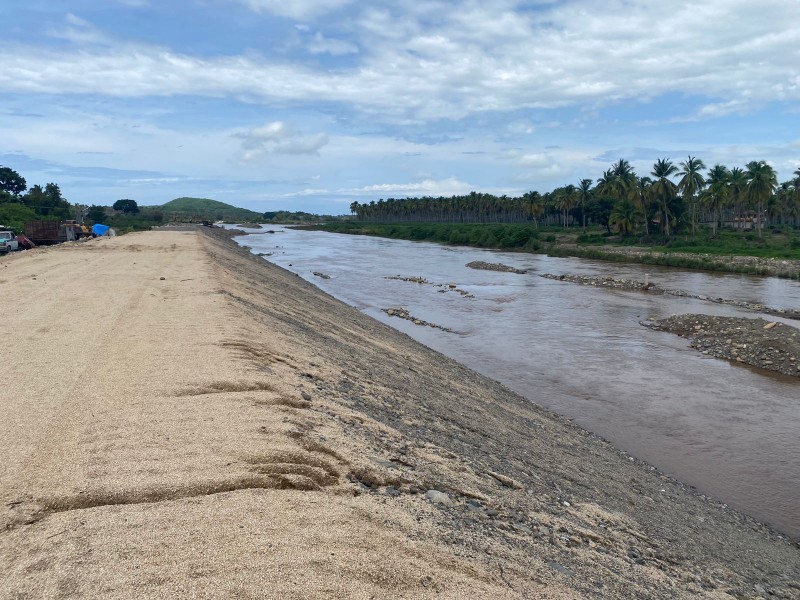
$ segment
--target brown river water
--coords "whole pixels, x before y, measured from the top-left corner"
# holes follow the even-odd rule
[[[800,539],[800,380],[708,357],[688,347],[688,340],[640,326],[640,321],[687,313],[774,318],[728,306],[686,298],[592,288],[538,277],[539,273],[599,275],[643,280],[646,272],[659,287],[684,290],[695,294],[757,302],[771,307],[800,309],[800,282],[778,279],[503,252],[408,241],[273,228],[276,234],[258,233],[236,239],[256,253],[274,253],[263,258],[296,273],[332,295],[479,372],[501,382],[532,401],[573,419],[577,424],[611,441],[615,446],[708,495]],[[423,277],[433,284],[455,284],[475,296],[469,299],[456,293],[440,293],[438,287],[385,279],[394,275]],[[381,309],[404,306],[413,316],[455,330],[451,334],[386,315]],[[476,270],[464,266],[474,260],[499,262],[529,271],[526,275]],[[314,271],[330,275],[330,280],[313,275]],[[800,328],[800,322],[785,320],[787,324]]]

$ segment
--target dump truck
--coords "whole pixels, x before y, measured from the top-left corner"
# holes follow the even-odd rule
[[[77,240],[83,235],[83,228],[74,221],[50,221],[38,220],[25,223],[24,230],[25,235],[37,245],[48,245]]]

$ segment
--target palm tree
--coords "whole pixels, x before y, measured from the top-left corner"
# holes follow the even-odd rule
[[[562,213],[564,221],[564,228],[567,228],[569,212],[574,208],[576,197],[576,189],[574,185],[570,184],[556,190],[556,208]]]
[[[541,194],[537,191],[530,191],[523,196],[528,202],[527,210],[529,215],[534,221],[534,225],[538,228],[538,218],[544,214],[544,206]]]
[[[757,206],[757,214],[759,229],[759,238],[762,234],[763,224],[762,215],[765,203],[768,201],[778,184],[776,174],[773,168],[764,161],[753,161],[747,164],[747,186],[746,191],[748,199]]]
[[[794,217],[793,212],[795,193],[793,182],[789,181],[785,181],[780,184],[775,195],[775,207],[780,215],[780,224],[783,225],[787,223],[787,217]]]
[[[705,182],[707,186],[706,190],[702,193],[700,199],[708,207],[712,214],[713,224],[713,235],[716,236],[717,227],[719,219],[719,213],[728,196],[730,172],[725,166],[718,164],[709,170],[708,177]]]
[[[648,206],[652,190],[652,181],[648,176],[637,178],[636,187],[636,197],[639,208],[643,216],[645,227],[645,235],[649,236],[649,222]]]
[[[637,180],[635,172],[627,160],[621,159],[611,167],[614,178],[615,199],[620,200],[631,197],[635,189]]]
[[[669,221],[670,217],[668,205],[677,193],[677,185],[668,178],[677,171],[677,167],[672,164],[672,162],[665,158],[659,159],[654,164],[651,174],[655,177],[655,181],[652,185],[654,195],[660,200],[662,211],[663,228],[666,236],[670,235]]]
[[[680,163],[681,171],[677,174],[683,176],[678,183],[678,188],[683,194],[685,201],[692,205],[692,233],[695,234],[696,230],[696,195],[705,187],[705,181],[700,172],[706,168],[702,160],[689,155],[688,160]]]
[[[729,199],[733,205],[735,218],[741,217],[743,210],[742,204],[745,197],[745,192],[747,185],[747,176],[744,170],[738,167],[735,167],[730,170],[730,174],[728,179]]]
[[[606,196],[613,196],[614,177],[612,169],[609,169],[604,172],[603,176],[597,179],[596,183],[595,192]]]
[[[616,228],[619,233],[626,234],[633,230],[638,216],[638,210],[635,204],[629,198],[625,198],[617,202],[613,208],[610,217],[610,221]]]
[[[579,184],[578,188],[578,192],[580,200],[580,204],[583,221],[583,231],[586,232],[586,205],[590,199],[592,191],[591,189],[592,183],[591,179],[582,179]]]

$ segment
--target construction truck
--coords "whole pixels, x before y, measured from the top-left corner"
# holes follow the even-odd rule
[[[49,221],[39,220],[25,223],[24,228],[25,235],[37,245],[48,245],[60,243],[68,241],[74,241],[85,235],[90,235],[89,231],[83,232],[86,228],[80,225],[75,221]]]

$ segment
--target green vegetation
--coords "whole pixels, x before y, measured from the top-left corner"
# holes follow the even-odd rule
[[[550,253],[574,253],[596,257],[601,250],[592,250],[597,246],[644,246],[653,252],[666,255],[678,252],[725,256],[738,255],[771,258],[800,259],[800,231],[784,228],[772,228],[762,238],[751,232],[727,231],[713,235],[709,228],[701,228],[695,237],[683,236],[667,238],[659,233],[645,237],[631,234],[613,235],[596,227],[588,233],[565,233],[561,227],[536,227],[530,224],[369,223],[341,221],[303,228],[339,233],[375,236],[416,241],[429,241],[455,245],[505,249],[544,250]],[[658,258],[659,262],[671,260]]]
[[[774,169],[764,161],[752,161],[743,169],[714,165],[704,177],[706,167],[702,160],[691,156],[677,165],[667,158],[657,159],[648,175],[639,177],[627,160],[621,159],[604,172],[593,187],[590,179],[581,179],[578,186],[570,184],[543,194],[533,190],[517,198],[473,192],[464,196],[390,199],[350,204],[351,212],[359,222],[525,223],[538,225],[560,225],[565,229],[595,225],[624,234],[635,233],[649,237],[652,232],[659,231],[668,239],[674,236],[698,235],[703,224],[716,232],[718,228],[752,231],[760,237],[768,227],[800,228],[800,168],[794,174],[794,179],[778,185]]]
[[[170,222],[195,223],[206,221],[222,221],[230,223],[308,223],[331,222],[344,218],[303,212],[280,211],[261,213],[233,206],[213,199],[186,197],[178,198],[159,206],[142,206],[135,200],[126,198],[117,200],[107,206],[72,204],[62,197],[59,185],[50,182],[44,186],[36,185],[28,189],[26,179],[12,168],[0,166],[0,224],[21,233],[26,222],[37,220],[76,220],[87,225],[102,223],[111,226],[119,233],[144,230]]]
[[[764,161],[752,161],[743,168],[715,165],[709,170],[701,159],[691,156],[677,165],[667,158],[657,159],[648,175],[638,176],[628,161],[622,158],[605,171],[592,188],[592,179],[581,179],[578,185],[567,185],[543,194],[533,190],[519,197],[497,196],[474,192],[464,196],[392,199],[350,204],[357,224],[328,226],[325,230],[503,248],[543,249],[550,254],[642,262],[694,268],[760,272],[764,267],[722,261],[712,256],[739,255],[767,258],[800,259],[800,168],[791,180],[779,184],[774,169]],[[614,253],[611,249],[591,248],[595,246],[646,246],[653,254]],[[515,226],[534,233],[511,233]],[[682,254],[707,254],[713,257],[686,256]],[[498,234],[498,224],[506,225]],[[468,223],[473,229],[461,229]]]
[[[9,228],[18,233],[22,232],[24,223],[41,218],[33,209],[18,203],[9,202],[5,203],[0,203],[0,225]]]
[[[656,234],[648,236],[626,235],[610,235],[598,231],[577,235],[574,241],[581,246],[605,245],[626,246],[646,246],[650,251],[668,254],[678,252],[726,256],[733,255],[769,258],[800,259],[800,231],[786,227],[772,226],[761,236],[753,232],[730,230],[719,230],[715,232],[709,227],[700,227],[696,236],[687,235],[667,237]]]
[[[322,215],[300,211],[295,212],[287,211],[270,211],[263,213],[262,218],[258,223],[293,224],[333,222],[347,220],[348,217],[327,215]]]
[[[264,222],[262,214],[209,199],[195,198],[178,198],[160,206],[141,206],[133,199],[118,199],[109,206],[72,204],[63,197],[57,184],[49,183],[44,186],[35,185],[28,189],[27,182],[23,176],[9,167],[0,166],[0,225],[21,233],[26,222],[37,220],[75,220],[88,225],[99,223],[110,225],[119,233],[142,230],[168,222],[194,222],[223,220],[229,222]]]
[[[791,259],[800,260],[800,231],[783,228],[772,228],[761,237],[752,232],[728,231],[713,235],[711,229],[701,226],[696,237],[683,236],[667,238],[659,233],[644,237],[631,234],[621,235],[611,234],[596,226],[586,233],[566,232],[559,226],[536,226],[529,224],[460,224],[438,223],[365,223],[350,221],[307,226],[302,229],[420,241],[530,252],[544,252],[553,256],[570,256],[619,262],[632,262],[685,268],[798,278],[797,269],[776,264],[769,267],[759,264],[722,260],[723,256],[752,256],[762,258]],[[650,252],[620,252],[620,247],[645,246]]]
[[[170,221],[181,221],[185,220],[200,221],[204,220],[215,221],[223,221],[232,223],[251,222],[262,222],[262,214],[211,199],[186,197],[180,197],[162,205],[149,208],[160,210]]]
[[[112,206],[113,210],[121,212],[125,214],[135,214],[139,212],[139,208],[137,203],[135,200],[127,199],[120,199],[115,202]]]
[[[59,186],[54,183],[48,183],[43,187],[37,184],[28,189],[27,182],[20,174],[8,167],[0,166],[0,224],[17,232],[21,232],[25,222],[33,220],[53,220],[74,219],[76,210],[62,195]]]
[[[528,224],[454,224],[438,223],[388,224],[376,223],[367,224],[343,221],[306,228],[333,232],[375,236],[418,241],[429,241],[457,245],[466,245],[487,248],[518,249],[537,251],[543,247],[540,238],[540,231]]]

